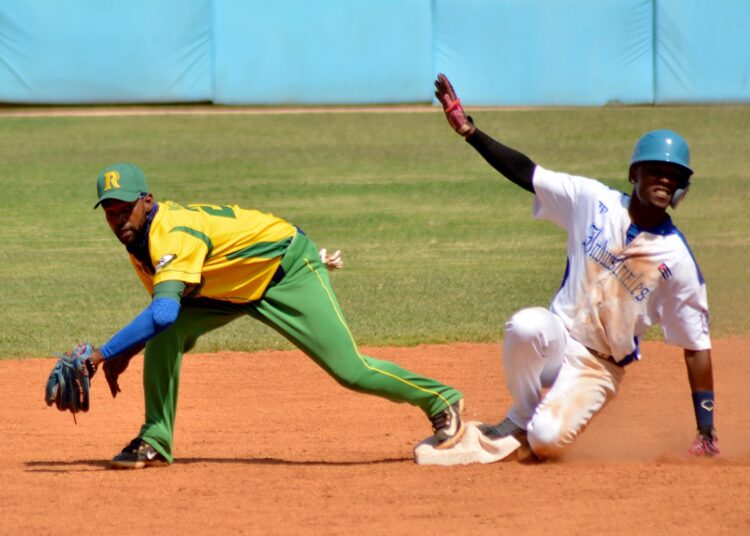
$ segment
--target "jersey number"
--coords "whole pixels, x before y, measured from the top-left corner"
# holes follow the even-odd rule
[[[201,211],[209,215],[227,218],[235,219],[236,217],[232,207],[228,206],[208,205],[191,205],[185,208],[188,210],[195,211]]]

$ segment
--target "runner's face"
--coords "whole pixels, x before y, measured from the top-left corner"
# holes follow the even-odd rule
[[[640,206],[666,210],[670,203],[676,190],[687,186],[689,175],[679,166],[665,162],[643,162],[633,166],[631,179],[634,185],[633,194],[638,199]]]
[[[108,223],[110,227],[121,243],[126,246],[133,244],[143,235],[145,229],[146,217],[152,208],[153,200],[151,194],[140,198],[133,202],[129,202],[113,199],[109,199],[102,202],[102,206]]]

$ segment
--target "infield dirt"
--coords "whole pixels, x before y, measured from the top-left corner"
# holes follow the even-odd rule
[[[644,343],[644,361],[628,367],[622,391],[559,462],[533,465],[504,462],[483,466],[426,467],[413,464],[412,448],[430,433],[429,422],[417,409],[350,392],[339,386],[299,351],[186,355],[183,366],[175,441],[176,461],[170,468],[135,471],[108,471],[107,461],[137,434],[143,414],[141,379],[142,357],[137,357],[122,379],[122,394],[111,400],[103,375],[94,378],[92,410],[73,423],[72,416],[45,406],[42,389],[54,359],[5,360],[0,362],[0,404],[3,428],[0,480],[0,533],[109,534],[451,534],[750,534],[750,339],[729,339],[714,341],[714,370],[717,398],[717,424],[723,456],[716,460],[687,460],[682,456],[693,438],[694,418],[681,350],[658,343]],[[467,420],[498,421],[511,402],[503,379],[499,344],[458,344],[399,348],[363,348],[365,352],[453,384],[467,395]]]

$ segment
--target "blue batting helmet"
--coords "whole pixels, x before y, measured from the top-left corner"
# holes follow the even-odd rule
[[[632,156],[631,165],[636,163],[649,161],[666,162],[676,164],[684,168],[692,175],[693,170],[689,167],[690,153],[688,145],[685,139],[674,131],[663,129],[649,132],[642,136],[636,144]]]

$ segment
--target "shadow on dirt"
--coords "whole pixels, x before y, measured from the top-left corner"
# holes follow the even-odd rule
[[[174,461],[173,466],[199,464],[235,464],[258,465],[307,466],[360,466],[390,464],[395,464],[414,461],[409,457],[373,460],[347,461],[323,460],[290,460],[274,458],[181,458]],[[27,472],[46,472],[59,473],[89,471],[93,468],[104,469],[109,469],[109,460],[77,460],[61,461],[49,460],[47,461],[29,461],[24,463]]]

